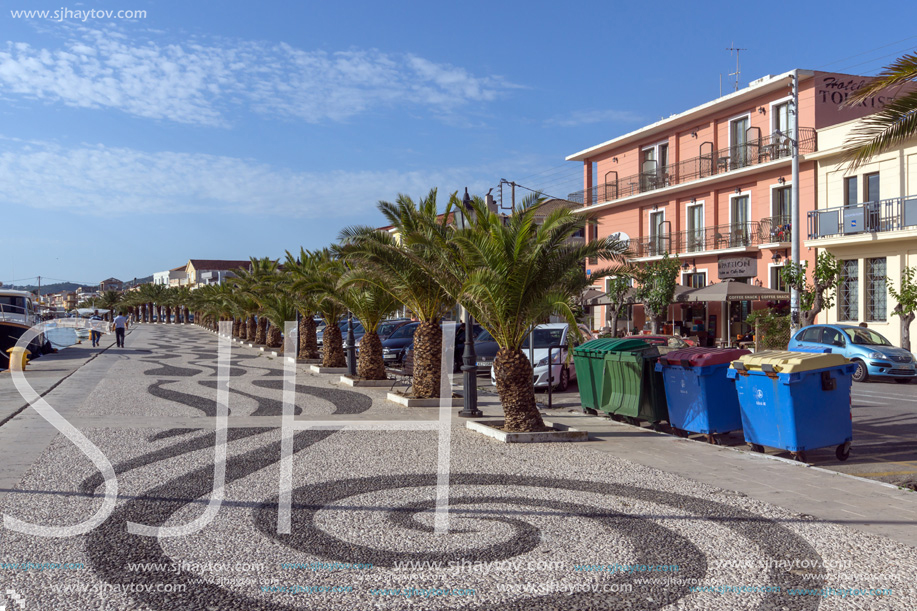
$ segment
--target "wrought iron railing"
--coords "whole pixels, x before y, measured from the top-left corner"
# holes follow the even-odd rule
[[[813,239],[836,236],[854,235],[864,233],[874,233],[917,228],[917,195],[909,196],[810,211],[807,215],[808,227],[808,238]]]
[[[785,216],[778,216],[762,218],[759,222],[759,244],[774,243],[787,243],[792,241],[792,230],[791,217],[787,215]]]
[[[710,176],[725,174],[733,171],[783,158],[789,158],[793,150],[790,141],[786,135],[773,134],[768,136],[749,140],[744,144],[738,145],[715,151],[711,142],[701,143],[699,156],[657,168],[645,164],[644,171],[634,175],[618,178],[610,171],[603,183],[586,190],[573,193],[567,196],[568,201],[590,205],[614,200],[689,182]],[[817,151],[816,131],[812,128],[799,128],[799,150],[801,154]]]
[[[754,221],[746,223],[722,225],[657,235],[641,239],[631,239],[630,248],[637,258],[643,257],[660,256],[666,254],[687,254],[757,245],[762,243],[760,223]]]

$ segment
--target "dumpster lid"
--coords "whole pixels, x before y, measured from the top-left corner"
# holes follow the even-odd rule
[[[660,360],[669,366],[678,365],[696,367],[702,367],[729,363],[751,353],[745,349],[722,348],[692,347],[671,351],[661,356]]]
[[[770,350],[744,355],[739,360],[747,370],[762,370],[764,366],[778,373],[795,373],[826,368],[848,364],[848,360],[842,354],[818,353],[808,353]]]
[[[651,346],[644,341],[639,340],[616,338],[599,338],[587,342],[573,349],[574,355],[588,356],[601,355],[611,352],[632,351],[645,350]]]

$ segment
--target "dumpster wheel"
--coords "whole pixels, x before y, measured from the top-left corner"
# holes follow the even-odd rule
[[[716,437],[716,435],[711,433],[707,435],[707,439],[708,443],[715,445],[722,445],[721,441]]]
[[[598,415],[598,413],[595,409],[589,408],[584,407],[583,410],[584,413],[589,415],[596,416]]]
[[[673,431],[676,436],[682,438],[688,438],[690,434],[686,431],[682,429],[673,426]]]
[[[796,461],[805,463],[806,461],[807,463],[806,456],[806,455],[804,451],[800,451],[796,452],[793,452],[793,459]]]
[[[637,418],[629,416],[625,416],[625,422],[633,426],[639,427],[640,425],[640,420]]]
[[[838,446],[837,446],[835,454],[836,454],[836,458],[840,461],[845,461],[849,458],[851,442],[847,442]]]
[[[764,450],[763,446],[759,444],[752,443],[750,444],[751,450],[751,451],[759,453],[764,453]]]

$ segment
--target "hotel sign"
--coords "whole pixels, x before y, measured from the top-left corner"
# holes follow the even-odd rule
[[[740,278],[753,277],[757,275],[757,259],[746,257],[736,257],[734,258],[723,258],[718,261],[718,276],[720,279],[729,278]]]

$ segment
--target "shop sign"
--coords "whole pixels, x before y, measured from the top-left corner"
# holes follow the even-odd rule
[[[718,276],[720,279],[729,278],[744,278],[757,276],[757,259],[746,257],[737,257],[733,258],[723,258],[718,261]]]

